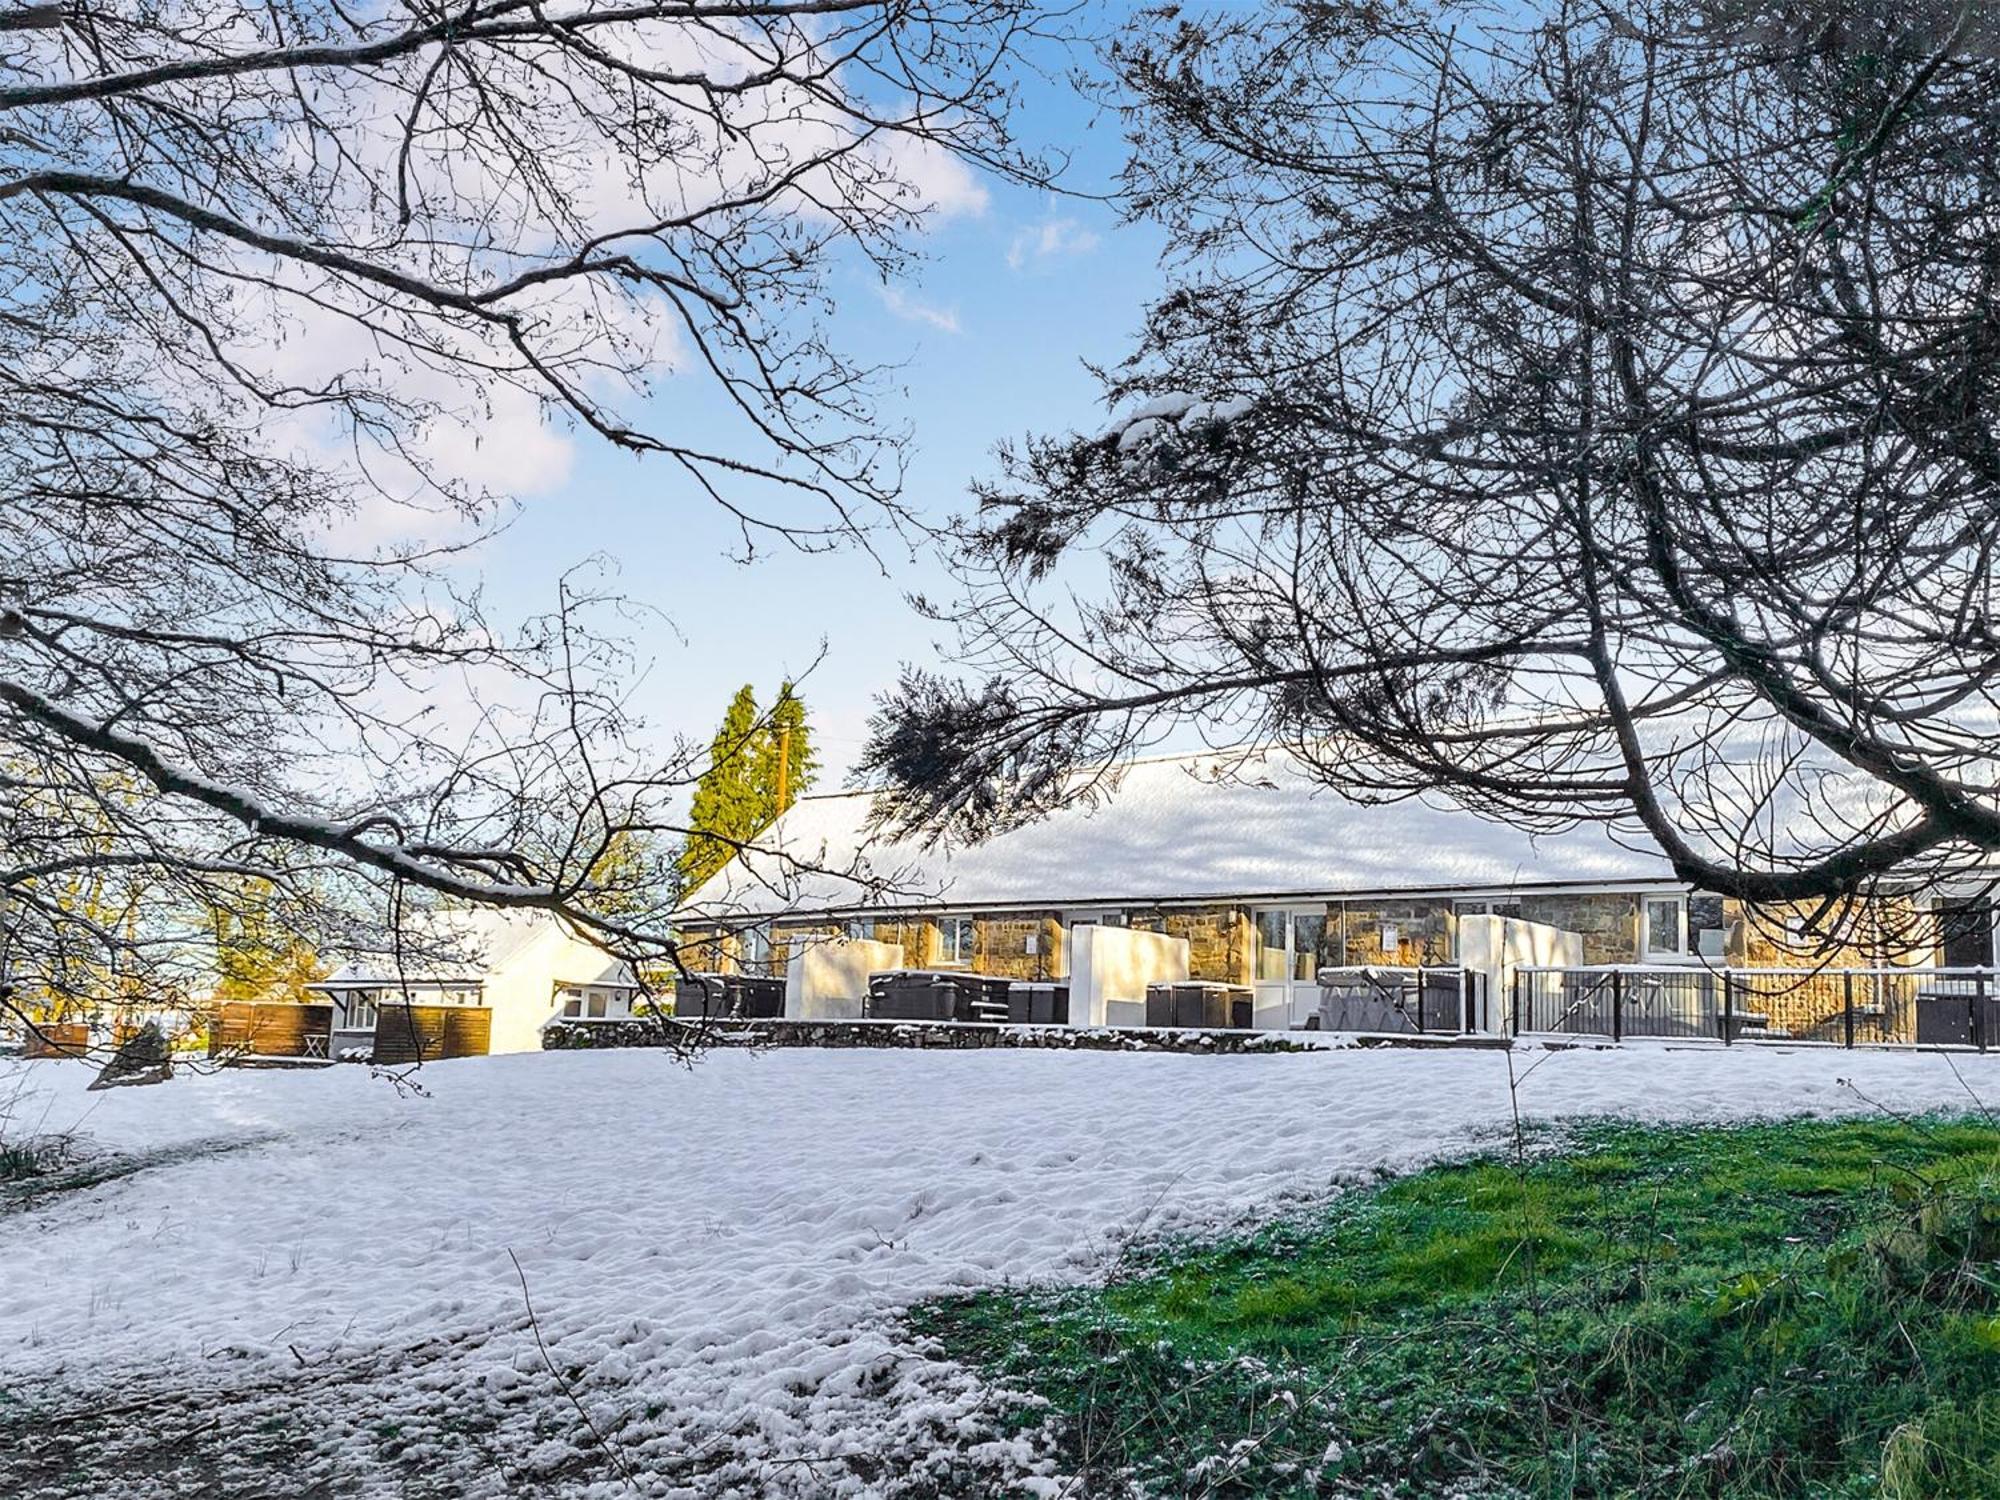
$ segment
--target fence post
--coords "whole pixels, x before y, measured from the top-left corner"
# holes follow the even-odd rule
[[[1416,968],[1417,1031],[1420,1035],[1426,1032],[1424,970],[1420,963]]]
[[[1982,976],[1975,979],[1971,989],[1971,1033],[1977,1050],[1983,1053],[1986,1049],[1985,1024],[1985,988]]]
[[[1723,1004],[1721,1022],[1722,1038],[1726,1045],[1733,1045],[1734,978],[1731,970],[1726,967],[1723,971]]]
[[[1517,966],[1514,970],[1512,977],[1512,1035],[1517,1037],[1522,1034],[1522,1009],[1524,970]]]
[[[1624,971],[1614,969],[1611,976],[1612,982],[1612,1034],[1614,1042],[1622,1042],[1622,1009],[1624,993]]]
[[[1854,976],[1852,970],[1843,972],[1844,1011],[1845,1025],[1845,1046],[1851,1050],[1855,1045],[1855,1021],[1853,988]]]

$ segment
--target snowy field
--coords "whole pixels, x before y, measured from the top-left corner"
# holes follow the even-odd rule
[[[898,1334],[897,1310],[924,1296],[1008,1280],[1101,1273],[1127,1236],[1213,1229],[1500,1137],[1510,1116],[1506,1054],[1380,1049],[1237,1057],[1040,1052],[788,1051],[717,1054],[691,1071],[645,1051],[531,1055],[445,1063],[422,1070],[427,1097],[407,1097],[363,1069],[228,1073],[88,1096],[78,1064],[12,1064],[0,1073],[12,1128],[81,1129],[102,1153],[159,1152],[143,1171],[0,1216],[0,1396],[39,1411],[38,1424],[88,1453],[84,1470],[0,1458],[0,1488],[9,1493],[99,1493],[107,1463],[120,1495],[266,1493],[281,1465],[287,1494],[501,1495],[1019,1493],[1040,1462],[1028,1442],[995,1439],[987,1393],[957,1368]],[[1665,1119],[1973,1106],[1939,1056],[1755,1048],[1668,1050],[1517,1052],[1525,1111],[1540,1119],[1604,1113]],[[1956,1060],[1969,1088],[2000,1102],[2000,1057]],[[191,1429],[230,1440],[164,1439]]]

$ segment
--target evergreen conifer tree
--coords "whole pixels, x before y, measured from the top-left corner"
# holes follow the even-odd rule
[[[767,803],[759,795],[751,774],[761,725],[753,687],[746,683],[735,695],[712,742],[708,766],[699,780],[692,798],[689,835],[680,857],[685,891],[693,890],[731,860],[740,846],[764,827]]]
[[[788,682],[783,684],[768,715],[759,711],[751,684],[738,690],[711,745],[710,764],[699,781],[692,802],[688,837],[679,859],[683,891],[691,891],[725,865],[743,845],[761,833],[815,783],[820,762],[812,740],[807,708]]]
[[[781,686],[778,697],[753,748],[751,775],[763,817],[762,826],[768,826],[812,786],[820,763],[812,743],[806,706],[788,681]]]

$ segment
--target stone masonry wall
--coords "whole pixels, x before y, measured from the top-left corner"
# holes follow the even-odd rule
[[[1831,933],[1810,933],[1805,926],[1816,913],[1818,902],[1753,907],[1733,898],[1724,900],[1725,952],[1728,964],[1735,967],[1877,967],[1931,963],[1934,928],[1931,920],[1903,896],[1859,902],[1852,910],[1827,917]]]
[[[1190,949],[1190,979],[1238,985],[1251,983],[1252,976],[1253,929],[1247,910],[1235,906],[1193,909],[1163,909],[1146,913],[1134,913],[1129,920],[1133,927],[1186,939]]]
[[[1629,893],[1589,893],[1581,894],[1524,894],[1518,901],[1520,918],[1580,934],[1583,939],[1583,961],[1586,965],[1635,963],[1639,958],[1639,897]]]
[[[904,965],[909,968],[925,968],[934,964],[938,946],[938,932],[934,921],[921,916],[876,920],[867,935],[877,942],[900,944],[904,951]]]
[[[678,934],[680,956],[687,969],[697,972],[727,972],[735,967],[736,939],[716,929],[686,929]]]
[[[1455,952],[1455,927],[1453,903],[1441,901],[1335,903],[1328,911],[1329,925],[1344,923],[1344,962],[1351,965],[1373,964],[1411,966],[1452,963]],[[1381,940],[1384,926],[1396,928],[1395,950],[1386,951]]]
[[[970,968],[976,973],[1015,979],[1044,979],[1060,976],[1065,960],[1062,928],[1058,915],[1051,912],[984,915],[974,920],[974,946]]]
[[[842,935],[842,927],[831,923],[817,923],[773,927],[770,951],[770,975],[783,977],[796,945],[817,940],[821,941]]]

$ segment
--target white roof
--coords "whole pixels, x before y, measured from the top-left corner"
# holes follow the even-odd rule
[[[1560,835],[1535,836],[1453,807],[1416,798],[1384,805],[1358,804],[1309,779],[1290,756],[1268,751],[1246,765],[1240,755],[1175,756],[1137,761],[1119,773],[1115,789],[1092,805],[1078,804],[977,845],[931,848],[870,833],[871,792],[804,797],[747,851],[695,892],[681,913],[684,921],[883,907],[1055,907],[1182,902],[1201,899],[1363,894],[1672,881],[1669,864],[1644,833],[1584,823]]]
[[[355,955],[312,988],[482,982],[559,921],[551,912],[535,909],[484,908],[428,912],[410,922],[410,950],[399,967],[395,955],[387,953]],[[558,974],[563,983],[629,985],[632,978],[627,964],[578,940],[589,956],[573,966],[584,972]]]

